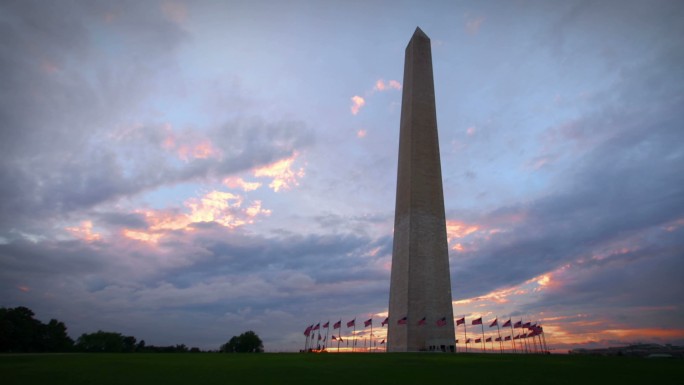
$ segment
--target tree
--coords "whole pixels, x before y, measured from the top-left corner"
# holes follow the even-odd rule
[[[34,312],[25,307],[18,307],[16,308],[0,308],[0,351],[5,352],[63,352],[70,351],[73,346],[73,341],[66,333],[67,328],[63,323],[53,318],[47,325],[38,320],[34,319]]]
[[[226,353],[262,353],[264,350],[262,341],[254,331],[248,331],[238,336],[234,336],[225,344],[221,346],[220,351]]]
[[[78,350],[89,352],[134,352],[136,345],[136,338],[131,336],[124,336],[119,333],[99,331],[91,334],[84,333],[78,338],[76,346]]]
[[[44,332],[45,340],[45,350],[51,352],[65,352],[70,350],[73,348],[74,342],[67,334],[67,329],[64,323],[52,318],[47,325],[44,325],[45,333]]]

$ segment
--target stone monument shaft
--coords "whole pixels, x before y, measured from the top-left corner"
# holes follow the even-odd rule
[[[417,28],[406,48],[401,112],[398,169],[389,309],[388,350],[398,352],[428,350],[454,351],[454,327],[445,215],[437,125],[430,39],[421,29]]]

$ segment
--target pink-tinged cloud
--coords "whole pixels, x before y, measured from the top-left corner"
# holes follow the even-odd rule
[[[164,1],[161,5],[161,10],[165,17],[172,21],[176,22],[178,24],[183,24],[187,20],[188,14],[187,9],[183,3],[172,1]]]
[[[245,214],[249,217],[252,218],[258,217],[256,216],[262,215],[267,216],[271,214],[271,210],[263,209],[261,206],[261,202],[260,200],[257,200],[253,201],[251,206],[250,206],[245,210]]]
[[[462,238],[477,231],[481,229],[480,225],[467,224],[461,221],[455,220],[447,220],[447,232],[448,240],[450,241],[455,238]]]
[[[157,243],[164,233],[157,233],[146,231],[138,230],[124,229],[122,231],[122,235],[127,238],[143,242],[150,243]]]
[[[401,83],[396,80],[390,80],[390,81],[386,83],[383,79],[378,79],[375,84],[375,85],[373,89],[374,92],[380,92],[390,90],[400,90],[401,88]]]
[[[124,229],[121,234],[130,239],[151,243],[156,243],[163,237],[173,231],[194,231],[193,223],[216,223],[227,228],[232,229],[253,223],[258,217],[271,215],[271,211],[262,208],[261,201],[254,201],[247,207],[243,206],[243,197],[229,192],[214,190],[199,198],[189,198],[184,204],[189,212],[179,212],[167,210],[143,210],[138,212],[144,215],[148,225],[147,229]]]
[[[512,295],[518,295],[524,292],[519,289],[519,287],[511,287],[495,291],[489,293],[485,295],[476,297],[452,301],[452,305],[456,306],[469,305],[478,302],[486,302],[500,304],[508,303],[509,301],[508,297]]]
[[[187,161],[194,159],[220,158],[221,154],[219,150],[213,146],[213,144],[208,140],[203,140],[197,144],[191,145],[182,145],[178,147],[177,152],[180,159]]]
[[[472,19],[467,21],[465,27],[466,30],[468,34],[473,35],[478,33],[481,27],[481,26],[485,19],[484,17],[477,17],[479,18]]]
[[[102,238],[100,234],[93,232],[93,223],[90,221],[83,221],[80,226],[70,227],[65,228],[71,235],[79,239],[89,242],[100,241]]]
[[[365,138],[367,135],[367,131],[363,129],[359,129],[356,134],[358,138]]]
[[[468,136],[472,136],[476,133],[477,129],[473,126],[467,128],[466,133]]]
[[[215,222],[229,228],[234,228],[246,224],[245,220],[235,215],[232,209],[238,209],[242,204],[242,197],[228,192],[213,191],[198,199],[191,199],[185,203],[192,211],[188,218],[192,223],[209,222]]]
[[[230,177],[223,180],[223,184],[230,188],[235,189],[240,189],[246,192],[253,191],[261,187],[262,183],[258,182],[248,182],[241,178],[237,177]]]
[[[468,251],[472,251],[472,247],[469,247],[467,243],[461,242],[451,243],[457,239],[461,239],[477,232],[481,232],[485,230],[481,225],[469,224],[456,220],[447,220],[447,240],[453,250],[460,253]],[[491,234],[491,230],[483,233],[486,235]]]
[[[554,156],[542,156],[534,158],[527,163],[527,167],[536,170],[538,170],[544,167],[555,160],[557,158]]]
[[[560,317],[560,321],[545,319],[542,323],[545,333],[555,346],[559,346],[558,351],[566,351],[577,345],[581,346],[589,344],[608,346],[615,346],[617,340],[622,341],[626,344],[641,340],[657,340],[664,342],[684,338],[684,329],[660,328],[614,328],[608,327],[614,323],[606,319],[586,320],[587,315],[580,314],[569,317]]]
[[[360,109],[365,105],[365,101],[363,97],[356,95],[351,98],[352,104],[350,108],[353,115],[357,115]]]
[[[298,179],[304,178],[305,173],[303,167],[298,170],[293,170],[293,164],[299,155],[296,151],[291,157],[283,159],[266,166],[258,168],[253,171],[253,175],[256,177],[263,177],[272,178],[272,182],[268,186],[278,193],[281,190],[287,190],[299,184]]]
[[[17,289],[21,291],[21,292],[25,292],[25,293],[30,291],[30,288],[27,286],[23,285],[19,285],[18,287],[17,285]]]
[[[59,69],[56,64],[55,65],[52,61],[46,60],[44,60],[41,65],[41,69],[46,73],[49,74],[53,74],[60,70]]]
[[[684,226],[684,218],[683,218],[671,222],[665,225],[665,230],[669,232],[672,232],[676,230],[680,227]]]
[[[222,155],[221,151],[208,139],[186,134],[178,136],[169,124],[165,124],[163,128],[165,136],[161,143],[161,147],[167,151],[171,152],[175,152],[179,159],[188,162],[194,159],[206,159],[211,158],[220,159]]]

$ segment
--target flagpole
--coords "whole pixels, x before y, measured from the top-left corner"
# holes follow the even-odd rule
[[[327,325],[326,336],[324,342],[324,350],[326,349],[329,335],[329,321],[327,321]]]
[[[463,326],[464,324],[464,333],[466,349],[466,353],[468,352],[468,348],[467,331],[467,322],[464,314],[463,320],[464,318]]]
[[[484,351],[485,353],[486,351],[486,347],[484,335],[484,329],[482,320],[482,316],[480,319],[480,323],[482,330],[482,344]]]
[[[513,348],[513,353],[517,353],[517,348],[516,350],[515,342],[513,334],[513,323],[511,322],[509,322],[509,324],[511,331],[511,340]]]
[[[311,334],[311,340],[309,344],[309,349],[312,350],[313,350],[314,338],[316,334],[317,333],[313,332]]]
[[[304,352],[307,352],[307,349],[309,337],[306,333],[305,335],[306,338],[305,343]]]
[[[540,333],[536,333],[536,330],[535,332],[536,336],[538,340],[539,348],[539,353],[542,354],[544,349],[542,344],[541,337]]]
[[[372,315],[371,318],[371,330],[369,340],[370,338],[370,352],[373,352],[373,348],[372,350],[373,344],[373,328]]]
[[[341,331],[338,334],[338,341],[337,352],[339,353],[341,338],[342,340],[342,336],[341,317],[339,322],[340,324],[339,330]]]
[[[538,331],[540,327],[538,324],[535,329],[535,333],[538,339],[540,355],[541,354],[544,352],[544,348],[542,344],[541,333],[542,332],[538,332]]]
[[[498,314],[496,319],[497,321],[497,330],[499,338],[500,346],[500,353],[504,354],[503,353],[502,340],[500,332],[500,328],[498,322]]]
[[[355,326],[355,318],[354,321],[353,328],[353,332],[352,334],[354,338],[352,342],[352,352],[355,352],[356,339]]]
[[[321,321],[318,321],[318,338],[316,342],[316,348],[319,350],[321,350]]]

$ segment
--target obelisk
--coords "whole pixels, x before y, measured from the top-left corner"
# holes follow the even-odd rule
[[[422,351],[454,351],[454,327],[447,238],[437,125],[430,39],[421,29],[417,27],[405,51],[405,60],[400,128],[399,152],[389,310],[389,320],[387,350],[393,352]]]

